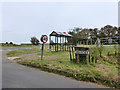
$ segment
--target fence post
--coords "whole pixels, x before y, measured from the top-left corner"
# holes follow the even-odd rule
[[[69,46],[70,57],[70,61],[72,61],[71,52],[70,47]]]
[[[79,54],[77,52],[77,63],[79,63]]]
[[[72,49],[73,58],[74,60],[74,55],[73,46]]]
[[[86,62],[88,66],[89,63],[89,55],[86,55]]]

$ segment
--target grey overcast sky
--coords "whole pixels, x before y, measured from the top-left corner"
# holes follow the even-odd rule
[[[39,39],[43,33],[44,34],[49,35],[53,30],[57,31],[66,32],[75,27],[88,28],[100,28],[104,26],[109,24],[110,25],[117,26],[118,24],[118,3],[116,2],[75,2],[77,3],[69,2],[34,2],[36,3],[30,2],[16,2],[18,3],[12,2],[8,2],[10,3],[2,3],[2,42],[9,42],[11,41],[18,44],[21,43],[30,42],[30,38],[34,36],[38,38]]]

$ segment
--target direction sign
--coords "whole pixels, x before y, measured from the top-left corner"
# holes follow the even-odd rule
[[[89,51],[88,50],[84,51],[80,51],[76,50],[75,53],[76,54],[89,54]]]

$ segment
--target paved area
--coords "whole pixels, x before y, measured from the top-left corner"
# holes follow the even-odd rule
[[[83,82],[81,81],[77,81],[73,79],[58,75],[42,71],[20,65],[7,59],[6,54],[8,51],[16,49],[24,49],[25,47],[23,48],[3,48],[2,51],[2,88],[107,88],[103,86],[90,83]],[[31,47],[26,47],[29,48]]]

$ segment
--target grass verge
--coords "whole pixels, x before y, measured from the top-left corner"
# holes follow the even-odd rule
[[[50,52],[51,53],[47,52],[44,52],[44,59],[42,60],[38,59],[40,58],[33,60],[28,60],[26,57],[26,60],[21,60],[23,59],[17,61],[17,63],[21,63],[20,64],[32,67],[38,68],[42,70],[55,73],[63,75],[69,77],[71,77],[77,80],[87,81],[96,83],[101,84],[114,88],[120,88],[120,83],[118,83],[118,67],[117,65],[112,63],[104,58],[103,60],[99,61],[95,64],[94,63],[89,65],[87,65],[83,63],[76,64],[75,62],[71,61],[70,61],[69,57],[69,53],[67,52],[58,52],[54,54]],[[38,55],[40,55],[39,53]]]
[[[12,57],[25,54],[29,54],[33,53],[42,52],[38,49],[40,48],[34,48],[32,49],[24,49],[14,50],[7,53],[8,58],[9,57]]]

